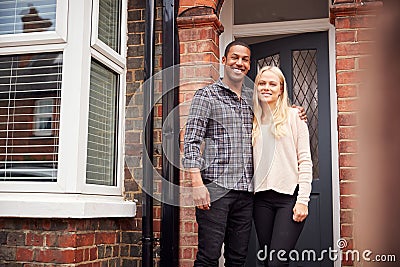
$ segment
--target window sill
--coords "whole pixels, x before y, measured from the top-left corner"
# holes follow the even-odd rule
[[[37,218],[90,218],[113,217],[134,217],[136,214],[136,203],[131,201],[126,201],[120,196],[106,196],[92,195],[70,194],[57,194],[35,193],[0,193],[0,217],[14,217]]]

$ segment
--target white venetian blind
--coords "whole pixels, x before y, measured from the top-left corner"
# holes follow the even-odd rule
[[[121,17],[120,19],[121,13],[121,0],[100,0],[99,5],[98,38],[117,52],[120,53],[120,40],[121,32],[120,25]]]
[[[91,67],[89,105],[88,132],[86,181],[89,184],[95,184],[112,186],[116,185],[115,167],[116,157],[116,127],[118,119],[117,107],[118,75],[112,71],[97,62],[92,60]]]
[[[0,56],[0,181],[57,181],[57,174],[60,106],[62,73],[62,53],[44,53],[42,54],[33,54]]]
[[[56,13],[56,0],[0,0],[0,35],[46,31],[55,31]]]

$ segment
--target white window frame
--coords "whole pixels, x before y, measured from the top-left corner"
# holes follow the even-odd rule
[[[98,37],[98,26],[99,12],[100,6],[99,4],[100,0],[93,0],[92,25],[91,46],[99,52],[106,56],[121,67],[125,67],[126,53],[126,39],[127,23],[122,23],[120,30],[121,32],[120,49],[120,53],[117,52],[102,41]],[[121,11],[122,11],[121,16],[121,21],[126,21],[127,17],[127,1],[122,0]]]
[[[36,32],[12,34],[0,35],[0,47],[16,46],[29,45],[44,44],[55,43],[61,43],[66,42],[67,38],[67,27],[68,9],[68,5],[70,0],[57,0],[56,5],[56,22],[55,31]]]
[[[109,52],[93,47],[91,42],[92,38],[91,33],[94,26],[92,13],[93,1],[68,0],[68,13],[65,7],[66,0],[58,0],[56,4],[64,2],[63,7],[66,16],[63,22],[57,22],[57,26],[68,29],[65,33],[65,37],[61,43],[55,43],[50,39],[42,39],[35,42],[20,42],[12,46],[6,46],[0,38],[0,55],[42,53],[59,51],[63,53],[62,83],[61,90],[57,182],[0,182],[0,216],[35,217],[85,218],[94,217],[131,217],[136,215],[136,203],[124,200],[123,193],[124,169],[124,149],[125,145],[124,134],[125,106],[126,60],[127,23],[121,23],[121,53],[119,57],[115,57]],[[119,74],[117,141],[116,186],[86,184],[86,166],[88,131],[88,122],[90,79],[90,68],[92,58]],[[121,22],[126,22],[127,14],[127,0],[123,0]]]

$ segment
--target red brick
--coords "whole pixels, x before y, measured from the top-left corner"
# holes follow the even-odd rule
[[[90,261],[98,259],[98,248],[96,247],[92,247],[94,248],[90,248],[89,251],[89,260],[92,260]]]
[[[195,209],[193,208],[181,208],[180,211],[181,219],[194,219],[195,217]]]
[[[337,94],[339,98],[348,97],[354,97],[358,95],[357,92],[357,86],[355,85],[341,85],[337,86]]]
[[[358,165],[358,158],[356,154],[343,154],[339,156],[339,166],[344,167],[357,167]]]
[[[358,145],[357,141],[339,141],[339,153],[357,153],[358,151]]]
[[[340,168],[339,173],[340,180],[356,180],[358,176],[356,168]]]
[[[95,244],[114,244],[116,241],[116,233],[114,232],[100,232],[95,234]]]
[[[179,36],[180,38],[180,42],[181,44],[185,42],[190,41],[202,40],[204,39],[200,37],[200,33],[201,31],[200,29],[192,28],[194,29],[190,29],[182,30],[182,31]]]
[[[353,211],[351,210],[341,210],[340,213],[340,223],[351,224],[354,222],[353,215]]]
[[[17,247],[16,254],[16,260],[19,261],[31,262],[33,259],[33,252],[31,248],[29,248]]]
[[[350,18],[348,17],[338,17],[340,18],[336,18],[336,22],[335,23],[336,29],[350,29]]]
[[[34,254],[34,260],[38,262],[53,263],[74,263],[75,261],[75,250],[69,250],[71,249],[66,250],[50,249],[45,249],[43,250],[36,250]]]
[[[180,259],[194,259],[193,249],[191,248],[181,248],[180,253],[181,251],[180,255]]]
[[[27,233],[26,236],[26,240],[25,245],[30,246],[43,246],[44,244],[44,238],[42,234],[31,233]]]
[[[76,237],[76,245],[77,247],[90,246],[94,244],[94,241],[95,237],[94,233],[89,233],[85,234],[77,234]]]
[[[58,239],[59,247],[76,247],[76,234],[61,234]]]
[[[339,132],[339,140],[346,139],[354,140],[358,138],[357,129],[356,127],[339,127],[338,134]]]
[[[355,84],[361,82],[361,80],[360,73],[359,73],[355,71],[344,71],[342,72],[338,72],[336,76],[337,76],[337,84],[341,85],[342,84]]]
[[[340,185],[340,194],[343,195],[353,195],[357,194],[357,183],[355,182],[341,182]]]
[[[357,99],[338,99],[338,111],[341,112],[346,112],[355,111],[359,110],[358,104],[359,106],[359,104]]]
[[[341,126],[355,126],[357,123],[357,115],[354,113],[339,113],[338,116],[338,125]]]
[[[350,70],[355,69],[355,58],[340,58],[342,59],[337,59],[336,64],[337,71],[338,70]]]
[[[336,55],[339,56],[352,56],[367,55],[371,53],[371,44],[369,43],[339,43],[337,44],[336,45]]]
[[[352,31],[336,31],[336,41],[337,43],[346,42],[355,42],[356,40],[356,33],[358,33],[354,30],[350,30]]]
[[[187,233],[194,233],[194,223],[192,222],[183,222],[183,231]]]
[[[353,235],[353,226],[351,225],[341,225],[341,236],[344,237],[352,237]]]
[[[75,262],[77,263],[85,261],[84,259],[84,255],[85,249],[77,249],[75,252]]]
[[[198,244],[197,235],[181,235],[180,240],[180,246],[194,246]]]
[[[357,207],[357,198],[353,196],[341,196],[340,199],[340,204],[341,208],[346,209],[353,209]]]

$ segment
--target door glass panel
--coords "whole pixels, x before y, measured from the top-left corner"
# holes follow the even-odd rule
[[[317,73],[316,50],[294,50],[292,53],[292,63],[293,71],[292,75],[293,87],[293,103],[304,107],[306,111],[308,119],[308,123],[310,138],[310,146],[312,155],[313,169],[313,175],[314,179],[319,178],[319,166],[318,143],[318,86]]]
[[[273,66],[280,67],[280,54],[278,53],[273,55],[272,55],[258,60],[257,64],[258,72],[262,67],[267,66]]]

